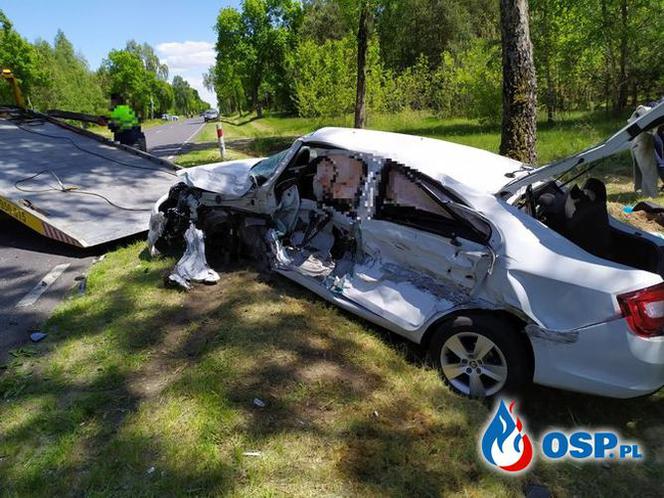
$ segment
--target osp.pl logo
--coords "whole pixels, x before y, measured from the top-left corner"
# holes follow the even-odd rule
[[[538,454],[549,461],[556,461],[568,459],[579,461],[602,461],[606,460],[625,461],[643,461],[643,454],[640,443],[632,441],[625,441],[616,431],[609,429],[594,431],[583,429],[572,431],[552,429],[541,434]],[[522,421],[516,414],[514,400],[508,403],[500,399],[481,436],[480,443],[480,453],[487,464],[500,471],[515,474],[526,470],[534,460],[535,452],[533,444],[525,431]]]
[[[504,400],[500,400],[493,417],[485,428],[481,443],[481,452],[487,462],[505,472],[520,472],[526,469],[531,463],[533,459],[533,448],[530,439],[524,432],[522,422],[514,413],[515,402],[511,401],[508,408]]]

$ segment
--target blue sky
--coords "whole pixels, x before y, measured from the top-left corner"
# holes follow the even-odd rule
[[[216,97],[202,87],[202,75],[213,62],[215,35],[213,27],[220,8],[228,6],[238,7],[241,0],[191,0],[187,1],[163,0],[106,1],[92,0],[1,0],[0,7],[14,24],[17,31],[31,42],[40,37],[52,43],[57,30],[61,29],[79,52],[87,59],[92,69],[97,69],[105,56],[110,50],[123,48],[127,40],[132,39],[152,45],[161,59],[169,65],[170,75],[179,74],[186,78],[210,104],[216,105]]]

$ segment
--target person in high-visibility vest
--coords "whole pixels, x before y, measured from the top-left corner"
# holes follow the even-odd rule
[[[146,151],[146,143],[145,136],[141,130],[138,118],[136,114],[130,106],[125,104],[123,98],[118,94],[111,94],[111,103],[112,111],[109,118],[108,125],[109,129],[114,132],[114,140],[123,144]]]

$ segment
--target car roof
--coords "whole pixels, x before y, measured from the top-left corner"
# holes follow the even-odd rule
[[[318,130],[304,137],[303,142],[307,144],[323,144],[334,147],[359,152],[373,154],[396,161],[424,174],[445,184],[449,178],[474,190],[493,194],[498,192],[511,179],[505,175],[521,169],[525,166],[518,161],[483,150],[451,142],[411,135],[380,131],[360,129],[327,127]]]

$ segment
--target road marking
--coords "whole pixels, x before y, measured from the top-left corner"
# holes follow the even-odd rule
[[[173,159],[179,152],[194,136],[198,134],[198,133],[206,123],[204,121],[191,135],[191,136],[184,141],[177,149],[174,154],[166,158],[170,161],[174,160]]]
[[[64,272],[70,265],[70,263],[65,263],[56,266],[30,291],[16,304],[16,307],[25,307],[33,305],[40,297]]]

